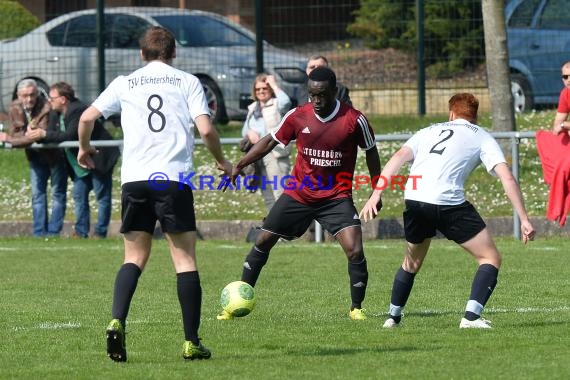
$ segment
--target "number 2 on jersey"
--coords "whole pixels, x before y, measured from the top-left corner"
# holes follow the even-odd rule
[[[435,144],[434,144],[430,150],[430,153],[433,153],[441,155],[444,151],[446,147],[444,146],[439,148],[437,147],[442,145],[441,144],[452,137],[454,133],[453,130],[447,129],[445,129],[440,132],[440,136],[444,134],[445,134],[445,136]]]
[[[161,107],[162,109],[163,102],[162,98],[158,95],[154,94],[148,98],[147,103],[147,108],[151,111],[148,116],[148,125],[151,131],[156,132],[161,132],[165,128],[166,124],[166,119],[163,113],[160,112]],[[154,122],[158,116],[160,120],[160,124],[158,128],[156,128]],[[158,98],[158,106],[153,108],[153,100]]]

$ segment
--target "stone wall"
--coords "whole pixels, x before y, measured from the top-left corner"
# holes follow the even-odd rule
[[[200,238],[239,241],[244,241],[250,228],[257,226],[258,222],[249,220],[245,221],[197,221]],[[363,236],[365,240],[382,239],[404,239],[402,219],[392,218],[390,219],[382,219],[363,224]],[[570,226],[561,227],[556,223],[547,220],[541,217],[534,217],[532,222],[537,231],[537,239],[552,236],[570,236]],[[0,237],[19,236],[31,236],[31,222],[0,222]],[[511,217],[485,219],[487,224],[493,236],[513,236],[513,221]],[[109,230],[109,236],[119,236],[120,221],[112,221]],[[63,236],[70,236],[72,232],[72,222],[65,222]],[[305,241],[315,241],[314,233],[311,229],[302,237]],[[154,233],[158,238],[161,234],[158,227]],[[324,240],[329,241],[334,240],[329,236],[325,236]]]

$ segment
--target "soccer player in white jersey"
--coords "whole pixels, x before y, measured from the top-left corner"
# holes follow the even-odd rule
[[[146,65],[127,76],[118,76],[82,115],[80,121],[78,162],[84,167],[93,167],[91,155],[97,152],[89,143],[94,123],[101,115],[107,117],[121,111],[121,123],[124,135],[124,145],[121,172],[122,194],[122,220],[121,231],[124,235],[124,262],[116,275],[112,311],[112,320],[107,328],[107,353],[112,360],[122,362],[127,360],[125,340],[125,325],[129,308],[138,280],[149,258],[155,224],[158,220],[169,244],[170,252],[177,276],[177,291],[181,308],[185,339],[182,352],[185,359],[209,359],[211,352],[201,344],[198,335],[200,321],[202,293],[196,260],[196,226],[192,190],[183,180],[191,171],[194,146],[194,125],[196,126],[205,144],[215,159],[218,168],[230,176],[232,164],[225,159],[217,132],[210,121],[210,116],[202,86],[196,77],[171,66],[175,53],[175,39],[171,32],[161,27],[151,27],[140,40],[140,54]]]
[[[340,244],[347,258],[351,300],[349,317],[354,320],[362,320],[366,317],[361,305],[364,299],[368,281],[367,261],[363,250],[361,223],[352,200],[352,188],[350,180],[354,173],[358,147],[365,151],[367,164],[371,179],[380,174],[381,167],[373,130],[363,114],[349,105],[336,99],[337,90],[335,73],[327,67],[318,67],[309,74],[308,88],[311,102],[289,111],[275,129],[256,143],[251,149],[234,167],[232,177],[233,182],[244,167],[268,154],[279,144],[286,145],[295,139],[297,154],[294,167],[288,181],[277,184],[285,189],[266,217],[254,244],[244,262],[241,280],[255,286],[261,271],[268,259],[270,251],[280,238],[289,240],[301,237],[313,220],[317,220]],[[231,319],[231,315],[223,311],[217,318],[221,320]],[[348,179],[348,186],[342,182],[342,178]]]
[[[524,243],[534,239],[535,231],[529,220],[520,189],[507,164],[501,149],[493,137],[476,123],[479,102],[471,93],[461,93],[453,96],[449,101],[449,122],[436,124],[419,131],[412,137],[393,155],[384,168],[381,178],[391,179],[405,162],[413,161],[405,191],[404,231],[407,243],[403,263],[394,278],[388,319],[384,323],[385,328],[397,327],[401,324],[402,313],[412,289],[414,278],[420,269],[429,248],[431,240],[438,229],[448,240],[453,240],[473,256],[479,265],[472,284],[470,296],[465,309],[465,313],[460,323],[460,328],[490,328],[490,322],[480,317],[483,309],[495,287],[501,262],[501,257],[484,222],[476,210],[464,197],[464,182],[471,172],[482,162],[488,172],[499,177],[506,194],[521,220],[522,236]],[[383,183],[376,188],[359,214],[366,222],[375,217],[379,211],[376,206],[381,198],[383,188],[390,188]]]

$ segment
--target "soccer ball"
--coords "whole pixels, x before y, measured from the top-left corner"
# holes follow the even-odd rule
[[[223,309],[228,313],[235,317],[242,317],[248,315],[253,309],[255,305],[255,301],[254,288],[246,282],[240,281],[234,281],[225,286],[221,294],[220,302]]]

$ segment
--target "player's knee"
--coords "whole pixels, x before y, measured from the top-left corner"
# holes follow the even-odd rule
[[[356,263],[360,262],[364,260],[364,253],[361,247],[356,247],[353,249],[349,249],[345,250],[345,253],[349,262],[352,263]]]
[[[498,250],[494,247],[489,247],[486,249],[480,251],[482,252],[477,252],[473,255],[476,259],[479,265],[488,264],[495,266],[497,269],[500,268],[502,262],[502,258]]]
[[[264,252],[269,252],[277,242],[279,240],[279,236],[269,232],[261,230],[258,234],[256,239],[255,246],[260,250]]]
[[[498,269],[499,269],[502,263],[502,259],[499,253],[495,254],[492,254],[485,257],[477,261],[479,265],[488,264],[492,265]]]

